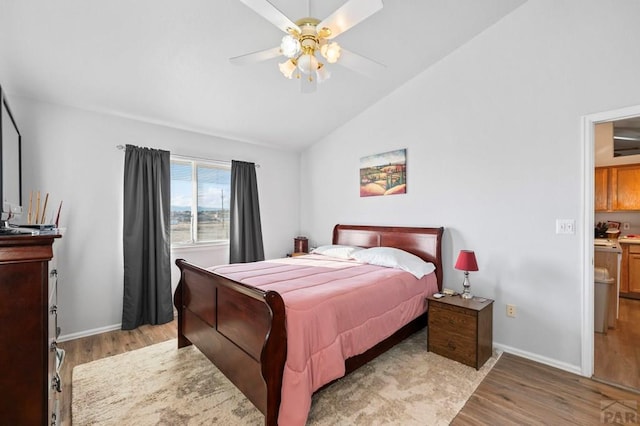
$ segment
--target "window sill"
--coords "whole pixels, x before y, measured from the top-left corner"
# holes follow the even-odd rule
[[[224,248],[230,246],[228,241],[223,242],[219,242],[203,243],[195,244],[173,245],[171,247],[171,252],[175,252],[201,250],[205,250],[215,248]]]

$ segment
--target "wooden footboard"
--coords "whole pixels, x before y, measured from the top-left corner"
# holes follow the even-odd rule
[[[280,295],[272,291],[265,291],[233,281],[180,259],[175,262],[181,272],[181,277],[174,296],[174,303],[178,312],[178,348],[193,344],[214,363],[219,370],[265,415],[265,425],[276,425],[281,397],[282,376],[287,350],[284,303]]]

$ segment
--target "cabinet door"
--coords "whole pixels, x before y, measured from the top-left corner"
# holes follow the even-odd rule
[[[615,211],[634,210],[640,210],[640,165],[632,165],[630,166],[622,166],[610,168],[611,172],[611,209]]]
[[[609,168],[605,167],[600,168],[595,168],[595,174],[594,178],[595,182],[595,211],[607,211],[609,208],[609,201],[608,196],[609,190],[608,186],[609,182]]]
[[[629,244],[621,244],[622,248],[622,256],[620,268],[620,293],[629,293]]]
[[[628,292],[636,292],[640,293],[640,254],[629,253],[629,275]]]

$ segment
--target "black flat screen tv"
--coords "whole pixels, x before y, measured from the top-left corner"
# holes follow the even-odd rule
[[[21,141],[22,137],[8,103],[4,91],[0,85],[0,105],[1,109],[0,118],[0,203],[1,221],[0,226],[12,216],[18,215],[21,211],[22,201],[22,190]]]

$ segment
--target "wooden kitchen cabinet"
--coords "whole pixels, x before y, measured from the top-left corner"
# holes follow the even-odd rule
[[[621,244],[622,250],[621,268],[620,287],[620,293],[640,293],[640,244]]]
[[[621,244],[622,251],[622,255],[620,269],[620,286],[619,293],[628,293],[629,291],[629,248],[632,244]]]
[[[611,178],[610,191],[610,198],[611,210],[617,211],[632,210],[640,210],[640,164],[633,164],[635,165],[611,167],[610,178]]]
[[[609,196],[608,198],[609,190],[609,167],[596,167],[595,170],[595,174],[594,178],[595,184],[595,198],[594,202],[595,206],[595,211],[607,211],[609,208]]]
[[[627,292],[634,293],[640,293],[640,245],[636,244],[629,244],[628,271],[628,288]]]
[[[599,212],[608,211],[635,211],[640,210],[640,164],[630,164],[625,166],[595,167],[594,181],[595,185],[594,192],[594,196],[595,211]]]
[[[594,202],[595,211],[640,211],[640,164],[633,164],[620,166],[600,167],[595,168],[594,180],[595,186],[594,190],[595,196]]]

